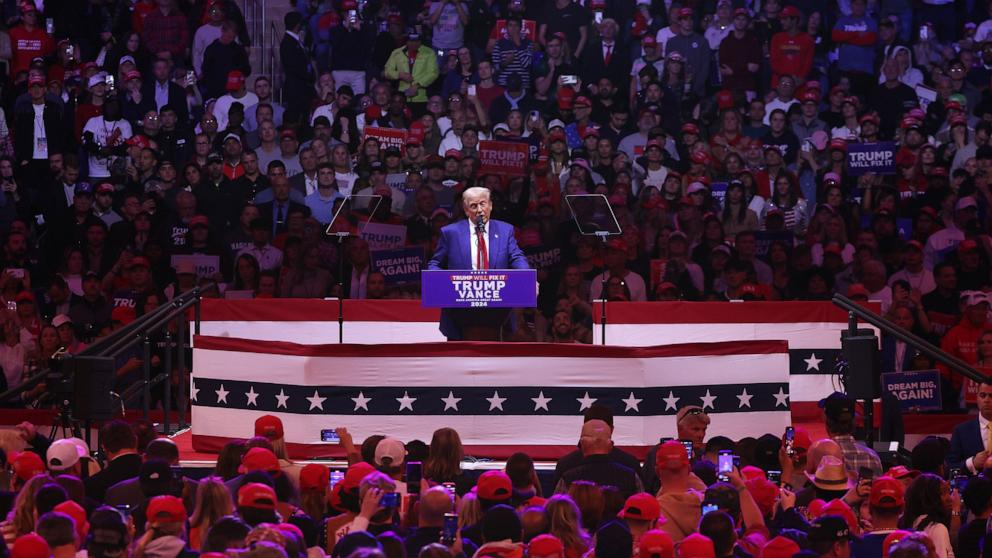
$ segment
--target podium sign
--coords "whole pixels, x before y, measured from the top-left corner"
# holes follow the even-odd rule
[[[422,270],[422,306],[440,308],[497,308],[536,307],[537,298],[536,294],[537,272],[532,269],[510,269],[506,270]]]

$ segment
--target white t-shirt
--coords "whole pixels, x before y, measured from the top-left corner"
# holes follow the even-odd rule
[[[121,145],[132,136],[132,128],[127,120],[105,121],[103,115],[90,118],[84,127],[83,131],[92,133],[95,141],[100,147]],[[97,154],[89,154],[89,177],[105,178],[110,177],[109,166],[115,156],[103,157]]]
[[[32,158],[36,160],[47,159],[48,157],[47,137],[43,118],[45,105],[43,104],[33,104],[34,114],[34,141]]]
[[[219,131],[226,129],[228,124],[228,115],[230,107],[234,102],[238,102],[242,104],[246,115],[259,101],[257,95],[251,91],[247,91],[244,97],[238,99],[229,94],[224,95],[217,99],[213,108],[213,114],[217,121]]]

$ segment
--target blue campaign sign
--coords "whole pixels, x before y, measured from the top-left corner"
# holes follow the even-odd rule
[[[421,273],[422,289],[422,305],[426,307],[447,308],[513,308],[517,307],[530,308],[536,306],[537,271],[532,269],[509,270],[426,270]]]
[[[405,248],[382,250],[375,250],[371,252],[372,268],[377,271],[381,272],[384,276],[387,284],[393,285],[419,282],[420,274],[424,260],[424,247],[409,247]]]
[[[895,142],[878,142],[874,143],[848,143],[848,153],[847,157],[848,173],[852,176],[859,176],[869,173],[884,175],[892,175],[896,173],[895,155],[896,147]]]
[[[940,376],[937,370],[898,372],[882,374],[883,389],[899,400],[902,411],[917,410],[941,410],[942,406]]]

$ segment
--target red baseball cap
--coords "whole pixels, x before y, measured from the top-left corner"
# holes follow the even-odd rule
[[[77,534],[80,541],[84,541],[89,530],[89,525],[87,518],[86,510],[73,500],[68,500],[55,506],[52,510],[68,515],[74,520]]]
[[[588,108],[592,106],[591,100],[587,96],[582,95],[575,98],[574,102],[574,106],[578,107],[580,106]]]
[[[659,446],[656,455],[656,469],[661,470],[676,470],[689,465],[689,459],[686,449],[680,441],[670,440]]]
[[[237,495],[237,506],[239,507],[266,510],[274,510],[277,502],[275,491],[266,484],[258,483],[248,483],[239,488]]]
[[[638,556],[645,558],[657,555],[660,558],[674,558],[674,543],[671,537],[668,533],[657,529],[653,529],[643,534],[638,542]]]
[[[376,471],[375,467],[366,462],[359,462],[349,467],[346,472],[344,479],[336,486],[340,486],[345,490],[353,489],[358,487],[363,479],[369,474]]]
[[[883,476],[877,478],[872,482],[869,501],[871,506],[882,508],[901,508],[905,503],[905,488],[902,482],[892,477]]]
[[[879,117],[874,113],[863,114],[859,120],[859,123],[863,124],[867,122],[871,122],[877,125],[880,123]]]
[[[51,550],[44,538],[34,533],[30,533],[17,538],[11,548],[10,554],[11,558],[49,558],[51,555]]]
[[[766,474],[765,471],[758,467],[752,465],[748,465],[741,468],[740,472],[745,481],[757,478],[766,478]]]
[[[240,472],[245,473],[253,471],[259,471],[274,472],[280,470],[278,459],[274,453],[266,448],[258,447],[253,447],[246,452],[242,459]]]
[[[112,310],[111,317],[111,321],[116,321],[126,325],[132,322],[136,319],[136,312],[133,307],[123,306],[118,306]]]
[[[648,34],[641,41],[642,47],[655,47],[658,45],[656,37],[654,35]]]
[[[152,498],[146,509],[146,518],[149,523],[183,523],[187,518],[187,512],[183,503],[182,499],[174,496],[163,495]]]
[[[688,123],[683,124],[680,131],[684,134],[689,134],[700,135],[700,131],[698,126],[696,124],[691,122],[686,122]]]
[[[315,463],[311,463],[303,467],[300,472],[300,491],[308,490],[317,491],[325,489],[329,485],[330,470],[327,466]]]
[[[151,266],[150,260],[143,256],[136,256],[131,259],[128,269],[132,269],[136,267],[144,267],[150,270]]]
[[[482,474],[479,478],[477,484],[477,494],[479,498],[492,501],[504,501],[509,499],[512,494],[512,483],[509,477],[505,472],[496,470],[490,470]]]
[[[857,534],[861,533],[858,521],[851,507],[841,499],[834,499],[829,502],[821,509],[820,516],[829,515],[838,515],[844,519],[852,533]]]
[[[806,102],[818,103],[820,99],[819,100],[819,95],[817,91],[813,90],[808,90],[803,93],[801,97],[801,101],[805,103]]]
[[[656,497],[650,493],[641,492],[628,497],[622,510],[618,513],[618,517],[625,519],[632,519],[639,520],[654,521],[661,517],[661,512],[660,505]]]
[[[801,427],[794,427],[793,447],[796,449],[808,450],[812,443],[808,430]],[[784,434],[783,436],[783,445],[784,443]]]
[[[36,85],[45,86],[45,76],[33,72],[29,74],[28,81],[28,85],[32,86]]]
[[[531,558],[564,558],[565,554],[564,546],[560,539],[550,534],[542,534],[532,539],[527,547],[527,556]]]
[[[141,80],[142,76],[140,72],[136,70],[130,70],[124,73],[124,81],[129,81],[135,79]]]
[[[868,297],[869,293],[867,289],[863,284],[859,283],[854,283],[849,286],[847,294],[848,297],[861,296]]]
[[[782,536],[777,536],[766,543],[761,547],[758,558],[792,558],[793,555],[801,551],[801,549],[797,543],[792,540]]]
[[[746,486],[763,514],[767,515],[771,514],[774,509],[779,493],[778,487],[770,481],[762,477],[751,479],[746,481]]]
[[[693,533],[681,541],[678,551],[679,558],[715,558],[715,549],[712,539],[698,533]]]
[[[284,438],[284,428],[281,419],[273,415],[264,415],[256,419],[254,426],[255,436],[262,436],[271,440]]]
[[[188,224],[190,228],[196,226],[200,226],[209,227],[209,220],[207,216],[203,215],[195,215],[191,217]]]
[[[848,145],[846,140],[842,138],[835,138],[830,141],[828,145],[830,150],[838,149],[846,153],[848,149]]]
[[[785,6],[780,12],[780,18],[801,18],[801,13],[799,9],[795,7],[790,5],[791,6]]]
[[[682,18],[691,17],[693,16],[693,10],[688,7],[684,7],[679,9],[678,14],[678,18]]]
[[[886,471],[885,476],[896,479],[909,478],[915,478],[920,475],[920,471],[916,470],[910,469],[902,465],[897,465]],[[917,241],[910,241],[910,243],[914,242],[918,245],[920,250],[922,251],[922,245]]]
[[[131,137],[126,140],[125,144],[132,146],[137,146],[143,149],[152,146],[148,137],[142,134],[138,134]]]
[[[38,454],[30,451],[23,451],[15,454],[10,462],[14,472],[20,480],[25,481],[29,480],[39,473],[44,473],[46,469],[44,462]]]
[[[228,73],[226,85],[226,91],[237,91],[245,84],[245,74],[239,70],[233,70]]]

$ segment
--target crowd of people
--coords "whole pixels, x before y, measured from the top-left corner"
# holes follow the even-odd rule
[[[419,298],[417,282],[403,283],[378,264],[383,249],[420,248],[430,258],[443,226],[464,217],[460,194],[474,185],[491,190],[493,218],[513,224],[516,239],[540,274],[539,308],[515,311],[515,340],[590,342],[591,300],[827,300],[833,293],[880,301],[883,314],[972,363],[992,362],[992,344],[979,342],[990,279],[989,192],[992,121],[992,3],[985,0],[844,1],[444,0],[422,3],[379,0],[298,1],[284,18],[276,75],[261,74],[239,3],[231,0],[160,0],[65,2],[22,1],[5,6],[0,51],[9,75],[0,97],[0,232],[3,242],[0,296],[6,306],[0,356],[6,388],[17,386],[36,364],[61,349],[71,352],[196,285],[218,284],[208,297]],[[576,228],[565,195],[603,194],[623,231],[604,244]],[[479,146],[489,140],[526,143],[529,155],[524,177],[482,171]],[[894,174],[854,172],[847,164],[849,148],[894,141]],[[402,242],[371,247],[360,234],[369,223],[405,226]],[[912,366],[919,356],[893,340],[890,371]],[[336,210],[352,195],[382,197],[371,208],[353,200],[332,224]],[[121,378],[140,367],[138,359],[121,363]],[[340,244],[325,229],[353,234]]]
[[[109,421],[100,428],[100,458],[93,457],[84,441],[71,438],[50,442],[26,422],[1,440],[5,492],[0,492],[0,533],[11,558],[189,558],[198,555],[208,558],[451,558],[455,557],[528,558],[973,558],[988,556],[992,491],[992,443],[986,433],[992,414],[992,385],[981,386],[978,416],[955,429],[952,439],[927,437],[915,445],[908,460],[889,462],[854,438],[859,422],[854,400],[838,392],[821,401],[826,436],[817,440],[804,428],[734,440],[712,431],[710,417],[700,406],[683,406],[674,417],[676,431],[637,457],[614,445],[614,417],[610,408],[595,404],[576,420],[578,447],[557,460],[553,474],[521,450],[507,457],[504,467],[464,470],[466,451],[456,430],[445,427],[434,431],[429,443],[371,434],[357,446],[348,428],[338,427],[338,453],[348,461],[346,470],[290,460],[282,420],[272,415],[257,416],[252,437],[225,443],[211,472],[195,480],[183,474],[175,442],[158,437],[150,424]]]

